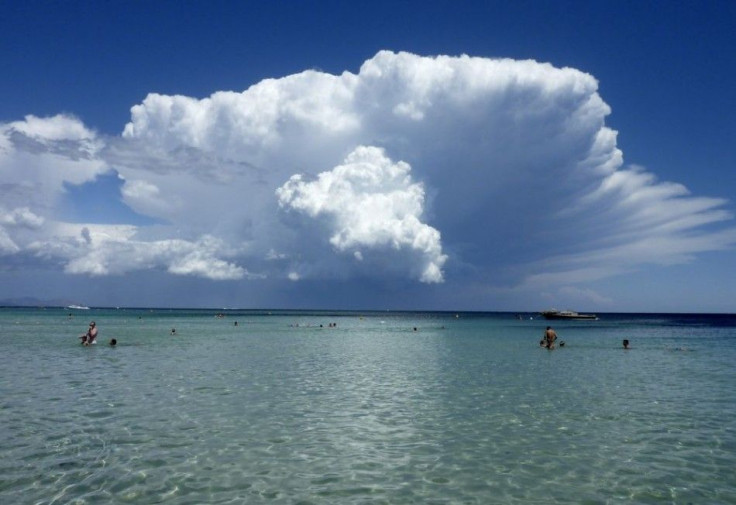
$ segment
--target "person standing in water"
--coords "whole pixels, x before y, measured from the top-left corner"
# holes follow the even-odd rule
[[[80,336],[81,342],[84,345],[90,345],[94,343],[97,336],[98,332],[95,321],[91,321],[87,333]]]
[[[557,336],[556,332],[549,326],[545,329],[544,338],[546,342],[546,347],[549,349],[554,349]]]

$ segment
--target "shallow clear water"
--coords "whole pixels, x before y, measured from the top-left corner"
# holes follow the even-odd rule
[[[550,351],[537,347],[546,320],[517,320],[510,314],[381,313],[293,312],[229,312],[217,319],[214,311],[110,310],[70,311],[66,309],[0,309],[0,503],[302,503],[505,503],[736,503],[736,317],[604,315],[600,321],[553,323],[566,347]],[[82,348],[76,338],[93,318],[100,328],[99,345]],[[631,339],[633,350],[621,350],[622,338]],[[112,336],[120,342],[115,349],[105,345]]]

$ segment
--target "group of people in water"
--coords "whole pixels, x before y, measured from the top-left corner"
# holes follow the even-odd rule
[[[89,328],[86,333],[82,334],[79,338],[81,340],[81,344],[85,346],[93,345],[97,343],[96,338],[97,338],[98,330],[95,321],[89,323]],[[117,345],[117,340],[113,337],[109,342],[109,346],[113,347]]]
[[[558,337],[555,331],[551,326],[547,326],[547,327],[539,343],[539,346],[549,349],[554,349]],[[623,349],[627,350],[631,348],[629,339],[623,339]],[[560,340],[559,347],[565,347],[565,342]]]
[[[550,326],[547,327],[539,343],[540,346],[551,350],[555,348],[558,337],[556,331]],[[87,346],[92,345],[97,343],[96,339],[98,334],[98,330],[95,321],[91,321],[87,332],[83,334],[79,337],[82,345]],[[623,339],[623,349],[630,349],[630,343],[628,339]],[[109,341],[109,345],[113,347],[117,345],[117,340],[113,338]],[[565,342],[560,340],[559,347],[565,347]],[[171,330],[171,335],[175,335],[176,331],[173,327]],[[336,327],[337,323],[330,323],[329,327]],[[417,331],[416,326],[413,331]],[[238,325],[236,321],[234,325]]]

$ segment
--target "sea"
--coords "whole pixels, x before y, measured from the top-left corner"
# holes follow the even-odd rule
[[[91,308],[0,308],[0,504],[736,504],[736,315],[660,314],[599,314],[598,321],[545,321],[538,313],[378,312]],[[553,326],[564,345],[550,351],[538,345],[546,325]],[[86,347],[78,340],[93,319],[99,328],[98,344]]]

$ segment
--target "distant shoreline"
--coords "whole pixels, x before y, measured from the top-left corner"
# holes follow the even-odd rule
[[[508,315],[515,317],[520,315],[525,317],[521,321],[526,320],[530,317],[536,320],[544,320],[541,311],[519,311],[501,310],[497,311],[461,310],[405,309],[358,309],[320,308],[228,308],[206,307],[178,307],[90,306],[86,308],[71,308],[67,305],[49,304],[16,304],[0,302],[0,309],[19,309],[24,310],[59,309],[82,314],[97,310],[128,311],[172,311],[211,312],[227,314],[276,315],[301,314],[342,315],[431,314],[465,317],[481,317],[486,315],[499,316]],[[607,319],[618,319],[624,317],[736,317],[736,312],[604,312],[596,311],[601,323]],[[574,321],[581,324],[595,324],[597,321]],[[556,325],[564,321],[552,321]]]

